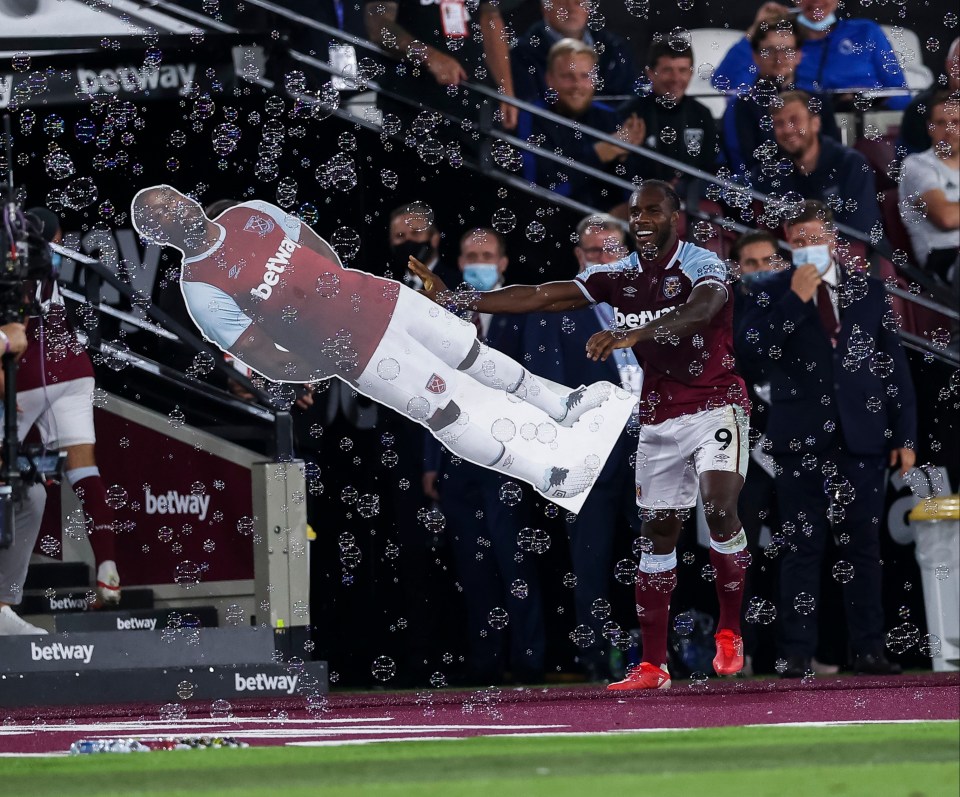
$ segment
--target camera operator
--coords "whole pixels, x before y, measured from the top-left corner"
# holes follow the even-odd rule
[[[12,607],[21,603],[22,589],[31,556],[40,527],[47,493],[41,484],[24,485],[21,499],[15,506],[15,531],[13,544],[8,548],[0,549],[0,636],[13,635],[44,634],[48,632],[25,621],[14,612]],[[8,323],[0,327],[0,354],[11,353],[18,357],[26,351],[28,344],[25,325],[18,323]],[[0,394],[3,387],[3,374],[0,370]]]
[[[44,448],[66,452],[65,475],[77,496],[88,519],[88,535],[97,565],[96,594],[100,604],[117,604],[120,599],[120,580],[115,561],[115,515],[107,500],[106,487],[101,477],[94,453],[95,437],[92,396],[95,386],[92,362],[69,322],[56,279],[61,258],[55,252],[52,256],[53,272],[42,280],[25,282],[28,298],[36,301],[40,310],[29,318],[27,334],[30,345],[20,362],[17,378],[18,431],[21,442],[32,426],[36,423]],[[41,235],[46,242],[59,243],[62,237],[58,216],[47,208],[37,207],[26,212],[39,222]]]

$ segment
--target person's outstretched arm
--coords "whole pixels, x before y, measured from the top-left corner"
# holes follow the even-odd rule
[[[561,281],[545,283],[537,286],[515,285],[484,292],[475,291],[451,292],[439,278],[416,259],[411,257],[408,268],[424,282],[423,294],[440,305],[456,304],[457,308],[495,314],[519,314],[535,312],[560,312],[586,307],[590,302],[575,281]]]

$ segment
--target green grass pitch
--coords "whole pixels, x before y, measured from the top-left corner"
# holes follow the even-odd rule
[[[960,724],[951,722],[813,727],[733,727],[661,732],[552,737],[489,737],[433,742],[396,742],[330,747],[264,747],[260,748],[0,760],[0,794],[27,797],[134,797],[158,795],[256,797],[277,795],[284,797],[347,795],[478,797],[580,797],[607,796],[680,797],[820,797],[824,795],[886,797],[956,797],[960,792]]]

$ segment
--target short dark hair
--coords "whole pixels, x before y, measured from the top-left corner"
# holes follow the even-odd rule
[[[769,243],[776,250],[778,246],[778,242],[775,236],[767,230],[753,230],[742,235],[732,244],[730,255],[731,259],[739,263],[742,250],[748,246],[759,243]]]
[[[647,65],[650,69],[654,69],[659,59],[664,57],[671,58],[688,58],[693,64],[694,60],[694,56],[692,47],[688,41],[684,42],[682,47],[678,48],[670,43],[670,36],[663,34],[655,35],[648,51],[647,60]]]
[[[621,241],[625,241],[626,226],[623,221],[609,214],[592,214],[581,219],[576,228],[576,232],[578,240],[577,246],[580,246],[579,240],[589,231],[611,231],[619,234]]]
[[[932,118],[933,109],[940,105],[952,102],[955,103],[960,103],[960,94],[951,91],[947,89],[940,89],[934,93],[930,100],[926,105],[926,109],[923,117],[928,121]]]
[[[820,221],[827,225],[832,225],[834,221],[834,214],[831,208],[819,200],[812,199],[808,199],[799,204],[797,213],[792,213],[787,216],[784,223],[786,228],[809,222],[816,221]]]
[[[795,24],[792,16],[781,15],[768,20],[761,21],[755,28],[752,35],[749,40],[751,48],[755,53],[761,51],[761,43],[771,31],[790,33],[799,39],[799,33]]]
[[[61,229],[59,217],[52,211],[45,207],[38,206],[27,211],[27,215],[32,216],[38,223],[39,230],[44,241],[50,243]]]
[[[797,89],[793,89],[784,91],[779,94],[779,105],[773,109],[775,111],[783,108],[787,105],[794,102],[801,102],[807,110],[810,111],[811,95],[804,91]]]
[[[491,236],[496,242],[500,257],[506,256],[506,245],[503,236],[492,228],[480,227],[474,227],[469,229],[461,235],[459,243],[460,249],[462,250],[464,243],[470,238],[479,234],[486,236]]]
[[[424,203],[417,201],[398,206],[392,210],[389,215],[388,224],[392,225],[393,221],[398,217],[402,215],[421,215],[417,205],[421,205],[427,211],[425,215],[429,225],[427,229],[432,232],[436,232],[437,228],[435,222],[434,210]]]
[[[679,196],[674,187],[671,183],[657,179],[649,179],[644,181],[633,193],[638,194],[647,189],[656,189],[661,191],[669,201],[674,212],[679,212],[681,209],[681,201]]]

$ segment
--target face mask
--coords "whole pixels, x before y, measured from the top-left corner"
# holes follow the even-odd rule
[[[401,275],[406,272],[408,265],[408,260],[411,255],[426,265],[432,257],[432,250],[428,242],[405,241],[397,245],[391,246],[390,251],[391,255],[390,262],[396,274]]]
[[[818,273],[822,276],[829,270],[832,260],[828,244],[809,246],[792,250],[792,261],[795,267],[798,267],[805,264],[813,264],[817,269]]]
[[[819,32],[825,31],[837,21],[835,14],[831,13],[818,22],[807,18],[803,14],[798,15],[798,22],[805,27],[811,30]]]
[[[62,263],[62,257],[60,253],[55,252],[51,252],[51,258],[52,274],[55,278],[59,274]]]
[[[481,263],[464,266],[463,275],[465,282],[475,289],[482,292],[491,290],[495,287],[499,279],[499,272],[497,266],[494,264]]]

